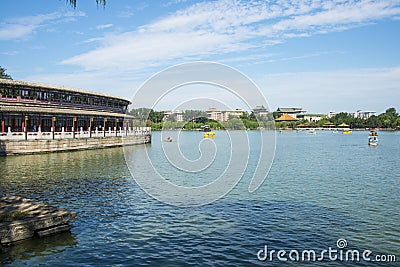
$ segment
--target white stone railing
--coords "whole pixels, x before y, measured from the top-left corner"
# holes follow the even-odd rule
[[[111,137],[140,136],[147,135],[151,134],[151,127],[119,127],[118,129],[109,127],[108,130],[104,131],[100,130],[97,128],[91,131],[84,131],[82,127],[78,131],[72,132],[65,132],[63,128],[61,132],[42,132],[40,129],[36,132],[11,132],[10,128],[8,128],[8,131],[4,133],[0,133],[0,140],[54,140],[80,138],[104,138]]]

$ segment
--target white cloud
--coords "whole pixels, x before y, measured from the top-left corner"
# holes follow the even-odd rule
[[[134,7],[128,6],[126,6],[122,9],[124,10],[119,11],[117,16],[121,18],[130,18],[134,16],[138,13],[141,12],[148,7],[149,4],[147,2],[144,2],[140,3],[135,3],[135,5]]]
[[[169,7],[168,6],[179,4],[181,4],[187,2],[187,0],[173,0],[168,2],[163,6]]]
[[[63,60],[61,64],[78,65],[87,70],[112,69],[119,70],[138,70],[151,67],[181,62],[186,59],[210,59],[214,56],[219,56],[234,52],[246,51],[283,42],[290,38],[306,37],[336,31],[342,31],[379,20],[385,18],[397,18],[400,14],[400,6],[398,1],[384,0],[378,1],[368,0],[330,1],[320,0],[310,1],[306,0],[290,1],[279,0],[275,2],[253,1],[226,1],[201,2],[145,25],[140,26],[134,31],[112,34],[107,34],[101,37],[100,46],[91,51]]]
[[[81,42],[82,43],[90,43],[102,41],[104,38],[102,37],[97,37],[93,38],[90,38]]]
[[[101,29],[99,30],[104,29],[105,29],[113,27],[113,24],[104,24],[96,26],[96,29]]]
[[[82,12],[68,12],[64,13],[58,12],[52,12],[54,13],[42,14],[32,16],[13,18],[5,20],[0,23],[0,40],[16,40],[23,39],[34,33],[39,27],[42,27],[49,23],[63,23],[68,22],[75,19],[75,17],[82,16],[86,15]]]
[[[16,50],[12,50],[14,51],[10,51],[0,52],[1,55],[11,56],[18,55],[20,52]]]

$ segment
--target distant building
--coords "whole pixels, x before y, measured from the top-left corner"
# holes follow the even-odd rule
[[[287,114],[294,118],[297,118],[298,115],[306,114],[308,112],[305,110],[302,109],[304,108],[278,108],[277,111],[280,116],[284,115],[282,114]]]
[[[175,116],[177,122],[181,122],[185,121],[183,119],[183,111],[178,110],[174,111],[170,110],[166,110],[162,112],[164,112],[164,118],[167,119],[171,117],[169,116]]]
[[[354,118],[367,119],[371,117],[372,116],[376,116],[376,112],[368,111],[357,110],[356,112],[352,113],[350,113]]]
[[[269,115],[269,113],[267,109],[263,106],[256,106],[253,110],[254,115],[256,115],[256,117],[262,117],[267,118]]]
[[[335,116],[336,114],[336,112],[332,111],[331,110],[327,116],[329,118],[331,118]]]
[[[218,110],[215,108],[209,108],[207,111],[207,115],[208,119],[211,119],[216,121],[223,122],[228,121],[231,116],[238,117],[243,114],[244,110],[240,109],[230,110]]]
[[[164,117],[168,117],[173,114],[173,111],[171,110],[165,110],[164,112],[163,110],[164,116]]]
[[[317,122],[322,119],[322,118],[326,116],[327,115],[321,114],[299,114],[298,116],[297,114],[297,119],[304,120],[311,122]]]
[[[182,122],[184,121],[183,116],[183,111],[178,110],[173,113],[176,115],[177,122]]]

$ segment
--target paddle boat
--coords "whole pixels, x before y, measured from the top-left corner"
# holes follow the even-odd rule
[[[308,131],[307,134],[311,135],[315,135],[317,133],[316,130],[312,129]]]
[[[373,129],[372,131],[371,129],[368,139],[368,145],[373,146],[377,146],[378,144],[378,135],[377,131]]]
[[[204,138],[214,138],[212,139],[216,138],[216,136],[215,132],[211,131],[207,132],[204,132]]]

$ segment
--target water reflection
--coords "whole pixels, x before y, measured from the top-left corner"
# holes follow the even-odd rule
[[[108,182],[124,176],[130,176],[124,161],[122,148],[109,148],[111,149],[79,151],[63,153],[56,153],[36,155],[28,155],[4,157],[0,158],[1,173],[0,186],[0,193],[4,195],[12,195],[16,192],[23,197],[31,198],[43,201],[60,202],[60,204],[65,204],[64,200],[74,201],[78,198],[82,199],[86,196],[101,195],[105,194],[112,189],[112,184]],[[57,196],[61,198],[57,201]]]
[[[28,240],[21,241],[13,245],[0,247],[0,263],[7,264],[11,264],[14,266],[18,265],[18,262],[22,261],[26,261],[35,258],[39,258],[43,256],[53,255],[64,252],[66,249],[74,247],[77,243],[76,237],[69,232],[65,232],[60,234],[52,236],[41,238],[36,237]]]

